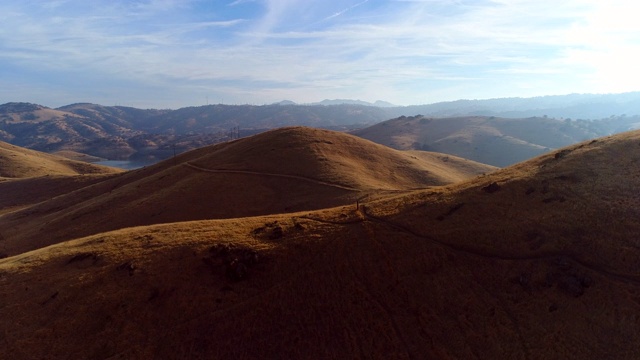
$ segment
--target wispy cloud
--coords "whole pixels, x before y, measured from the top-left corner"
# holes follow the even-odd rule
[[[228,4],[228,6],[235,6],[243,4],[252,3],[258,1],[256,0],[236,0]]]
[[[96,1],[88,5],[78,0],[50,2],[48,6],[28,6],[17,0],[0,3],[0,67],[16,74],[7,85],[19,89],[55,89],[56,94],[69,94],[68,102],[76,102],[72,95],[85,96],[95,94],[87,101],[115,103],[122,92],[117,84],[127,84],[127,98],[134,96],[154,107],[189,105],[188,99],[203,97],[203,93],[232,102],[265,103],[286,98],[304,102],[333,97],[349,97],[372,100],[382,99],[401,104],[421,103],[458,98],[480,98],[504,96],[530,96],[550,93],[627,91],[637,89],[640,78],[635,68],[640,56],[640,25],[634,18],[638,5],[620,0],[604,3],[592,0],[554,2],[521,0],[515,1],[482,0],[476,1],[413,0],[378,2],[364,0],[346,7],[332,2],[309,2],[301,0],[238,0],[215,6],[199,1]],[[46,92],[47,91],[0,92],[0,100],[27,100],[6,97]]]
[[[351,10],[368,2],[370,0],[365,0],[348,7],[329,16],[324,18],[324,20],[328,20],[342,15],[347,12]]]

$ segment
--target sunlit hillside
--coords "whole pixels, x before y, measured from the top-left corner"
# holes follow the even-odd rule
[[[104,174],[121,172],[121,170],[104,166],[95,165],[80,161],[75,161],[59,156],[53,155],[31,150],[1,142],[0,143],[0,180],[11,178],[26,178],[51,175],[71,175],[94,174]]]
[[[206,147],[179,155],[156,165],[124,173],[86,187],[47,200],[0,217],[0,226],[4,240],[0,245],[0,251],[11,255],[82,236],[134,226],[182,221],[229,218],[284,213],[331,207],[379,197],[384,194],[453,183],[484,173],[495,171],[494,167],[447,155],[432,153],[397,151],[348,134],[333,131],[297,127],[280,129],[227,143]],[[18,190],[12,203],[25,203]]]

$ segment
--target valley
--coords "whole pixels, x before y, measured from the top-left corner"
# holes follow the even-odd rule
[[[419,106],[381,107],[361,102],[344,100],[326,101],[307,105],[284,102],[268,105],[211,105],[159,110],[81,103],[68,105],[53,109],[41,105],[26,103],[7,103],[0,106],[0,141],[48,153],[79,154],[105,160],[145,164],[152,164],[186,151],[251,135],[286,126],[304,126],[349,132],[384,145],[403,150],[410,149],[442,152],[497,166],[507,166],[577,142],[640,128],[638,113],[639,93],[603,95],[570,95],[521,99],[512,98],[440,103]]]

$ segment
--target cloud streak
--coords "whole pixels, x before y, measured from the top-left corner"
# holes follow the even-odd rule
[[[348,7],[329,16],[323,19],[325,20],[329,20],[342,15],[351,10],[359,6],[366,4],[370,0],[365,0]]]

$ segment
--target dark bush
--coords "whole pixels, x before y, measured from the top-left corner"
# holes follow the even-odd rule
[[[492,182],[492,183],[482,188],[482,190],[488,193],[494,193],[500,190],[501,190],[501,186],[496,183],[497,182]]]

